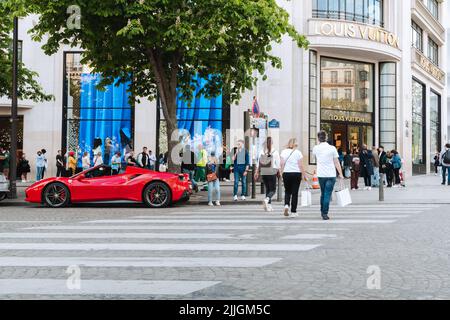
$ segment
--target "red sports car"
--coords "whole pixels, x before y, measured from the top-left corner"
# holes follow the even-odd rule
[[[180,201],[187,201],[192,193],[188,174],[178,174],[157,172],[132,166],[128,166],[123,174],[111,175],[112,170],[109,166],[101,165],[85,171],[71,177],[48,178],[35,183],[26,189],[26,201],[34,203],[42,203],[50,207],[57,208],[64,207],[71,203],[125,200],[145,203],[148,207],[155,208],[163,208]]]

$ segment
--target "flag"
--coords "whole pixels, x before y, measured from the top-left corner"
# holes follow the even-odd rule
[[[258,104],[256,96],[253,101],[252,108],[252,113],[257,116],[259,116],[260,112],[259,104]]]

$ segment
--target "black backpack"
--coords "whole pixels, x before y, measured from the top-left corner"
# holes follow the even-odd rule
[[[442,163],[445,164],[450,165],[450,149],[449,149],[443,154],[442,159]]]

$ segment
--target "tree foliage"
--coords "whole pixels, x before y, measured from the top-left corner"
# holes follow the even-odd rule
[[[15,15],[20,16],[24,15],[25,11],[20,6],[16,6],[13,1],[0,0],[0,84],[0,96],[6,96],[11,98],[12,94],[12,42],[13,18]],[[37,102],[40,101],[47,101],[52,99],[52,96],[46,94],[41,86],[36,79],[38,74],[26,68],[23,63],[19,61],[18,70],[18,99],[30,99]]]
[[[284,35],[288,35],[301,47],[307,48],[308,43],[304,36],[298,34],[289,21],[289,14],[273,0],[26,0],[28,8],[42,17],[33,30],[34,40],[45,41],[43,48],[47,54],[53,54],[64,44],[79,46],[84,50],[84,62],[88,62],[95,72],[100,72],[104,77],[103,85],[114,83],[114,79],[120,78],[122,82],[131,81],[130,91],[133,97],[145,97],[153,99],[159,94],[170,134],[176,127],[176,106],[177,88],[186,100],[191,99],[196,86],[192,81],[197,75],[209,80],[198,94],[216,97],[223,89],[233,102],[238,101],[245,90],[254,87],[259,73],[264,79],[267,63],[276,68],[281,68],[281,59],[272,54],[272,44],[282,42]],[[68,28],[67,7],[77,5],[80,10],[81,28]]]

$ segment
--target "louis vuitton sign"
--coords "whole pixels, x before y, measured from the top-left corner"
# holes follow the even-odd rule
[[[316,35],[331,36],[353,38],[362,39],[386,44],[395,48],[400,49],[398,36],[382,28],[368,25],[344,22],[332,21],[310,21],[315,24],[314,31]]]

